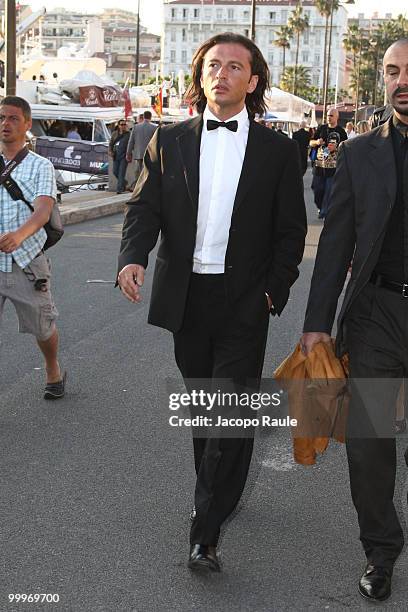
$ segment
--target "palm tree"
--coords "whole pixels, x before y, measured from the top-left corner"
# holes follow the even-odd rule
[[[350,25],[347,30],[343,37],[343,45],[346,51],[352,54],[353,58],[353,66],[355,70],[356,64],[357,54],[360,48],[360,42],[363,34],[360,29],[358,25]]]
[[[291,13],[291,14],[288,20],[288,25],[292,32],[292,36],[296,36],[296,55],[293,79],[293,86],[292,93],[296,95],[297,91],[297,71],[299,56],[300,39],[300,35],[309,27],[309,23],[308,16],[303,16],[303,8],[299,3]]]
[[[291,92],[293,88],[293,84],[296,68],[297,90],[298,94],[302,97],[309,98],[312,92],[310,86],[311,83],[310,70],[302,65],[296,66],[290,66],[286,67],[281,76],[280,87],[283,91]]]
[[[282,75],[284,71],[286,66],[286,49],[290,49],[290,40],[292,36],[292,30],[287,26],[281,26],[276,33],[277,36],[274,41],[274,45],[283,50]]]
[[[364,34],[357,25],[352,25],[348,27],[346,34],[343,37],[343,45],[345,49],[353,54],[353,72],[355,75],[353,86],[355,93],[355,118],[354,123],[357,124],[357,118],[359,99],[361,60],[361,54]],[[357,55],[358,57],[358,65],[357,62]]]
[[[332,29],[331,29],[333,13],[337,11],[340,4],[339,0],[315,0],[315,4],[318,11],[325,19],[324,55],[323,76],[323,90],[324,108],[327,104],[327,93],[329,86],[329,77],[330,73],[329,68],[330,60],[331,38]],[[330,29],[329,26],[329,18],[330,20]]]

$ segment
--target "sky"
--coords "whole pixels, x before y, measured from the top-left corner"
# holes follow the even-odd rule
[[[364,13],[369,17],[373,12],[377,11],[381,17],[390,12],[396,16],[399,14],[405,14],[408,18],[408,11],[407,0],[366,0],[356,0],[355,4],[347,7],[350,16],[358,15],[356,13]],[[41,7],[49,9],[62,6],[74,10],[84,10],[84,4],[86,7],[86,12],[101,12],[101,9],[113,7],[117,6],[117,0],[89,0],[85,3],[81,0],[25,0],[36,10]],[[161,26],[161,14],[162,0],[140,0],[140,11],[142,24],[147,27],[150,32],[160,34]],[[132,0],[126,6],[127,10],[132,10],[137,12],[137,0]]]

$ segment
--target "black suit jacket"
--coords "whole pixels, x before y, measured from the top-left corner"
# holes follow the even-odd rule
[[[347,326],[346,315],[353,301],[369,280],[378,260],[391,211],[395,203],[397,186],[396,168],[390,126],[391,118],[387,123],[367,133],[342,143],[339,150],[336,173],[334,177],[330,207],[320,239],[305,318],[304,331],[324,332],[331,333],[337,307],[337,303],[345,282],[349,264],[353,261],[351,278],[348,285],[338,319],[336,345],[336,350],[338,357],[347,351]]]
[[[307,163],[309,148],[310,137],[308,131],[302,128],[293,133],[293,139],[298,143],[301,161],[301,166],[304,173],[307,168]]]
[[[228,301],[244,324],[253,322],[266,307],[265,291],[271,296],[276,314],[281,313],[288,299],[290,287],[298,276],[298,266],[302,258],[306,228],[306,222],[302,183],[297,145],[251,120],[246,151],[233,209],[225,262],[226,290]],[[144,167],[126,210],[119,261],[119,270],[128,264],[135,263],[147,266],[149,253],[154,247],[161,231],[161,237],[154,275],[148,322],[175,332],[181,328],[191,273],[196,238],[199,189],[199,162],[202,125],[202,115],[190,120],[158,129],[150,142],[144,158]]]

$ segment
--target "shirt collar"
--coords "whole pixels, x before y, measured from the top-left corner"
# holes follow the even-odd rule
[[[408,125],[401,122],[397,117],[395,113],[393,115],[392,121],[393,127],[395,127],[397,132],[401,135],[402,138],[407,138],[408,136]]]
[[[228,119],[227,122],[236,120],[238,123],[238,128],[236,133],[239,133],[242,129],[249,127],[249,120],[248,111],[245,105],[244,108],[236,115]],[[203,113],[204,129],[206,132],[207,130],[206,124],[208,119],[217,121],[221,121],[217,117],[212,114],[207,105]]]

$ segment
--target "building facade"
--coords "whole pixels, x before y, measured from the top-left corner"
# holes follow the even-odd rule
[[[73,44],[79,47],[85,46],[87,39],[88,22],[97,18],[98,16],[94,14],[85,14],[81,12],[75,12],[61,8],[58,8],[53,10],[47,11],[41,22],[41,44],[44,55],[56,56],[59,48],[72,45]]]
[[[251,0],[164,0],[163,33],[161,51],[161,72],[164,77],[172,73],[177,75],[180,69],[189,72],[193,55],[198,46],[207,39],[218,33],[229,31],[249,36],[251,19]],[[256,43],[261,50],[270,68],[272,84],[279,85],[283,62],[283,50],[276,46],[275,42],[279,28],[286,25],[291,12],[297,5],[296,0],[257,0],[256,17]],[[319,14],[313,0],[304,0],[302,4],[305,14],[309,19],[309,28],[300,36],[299,64],[309,69],[312,85],[323,87],[323,72],[325,29],[325,18]],[[345,67],[345,54],[342,44],[343,36],[347,29],[347,11],[343,5],[333,16],[330,86],[343,86]],[[295,65],[296,42],[292,40],[290,49],[286,49],[286,66]]]

